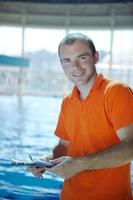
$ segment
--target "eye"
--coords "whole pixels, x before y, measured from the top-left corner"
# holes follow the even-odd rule
[[[81,56],[80,59],[82,60],[86,60],[87,56]]]
[[[70,62],[70,61],[69,57],[68,59],[63,59],[62,63],[66,64]]]

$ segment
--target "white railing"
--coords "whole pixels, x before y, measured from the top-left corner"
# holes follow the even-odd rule
[[[38,68],[22,68],[22,69],[15,67],[6,67],[0,66],[0,94],[21,94],[19,95],[23,94],[44,95],[57,95],[61,96],[65,94],[69,91],[71,90],[72,86],[67,80],[63,72],[61,71],[46,71],[45,69],[41,70]],[[103,65],[99,65],[98,64],[97,69],[99,73],[104,73],[105,77],[110,78],[121,81],[128,84],[129,86],[133,88],[133,69],[128,67],[119,68],[118,66],[113,66],[113,68],[109,68],[108,66]]]

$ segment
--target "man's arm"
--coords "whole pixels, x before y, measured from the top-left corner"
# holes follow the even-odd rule
[[[81,157],[81,159],[86,166],[86,169],[98,169],[109,168],[118,167],[126,163],[131,161],[133,158],[133,125],[129,125],[127,126],[122,128],[118,130],[117,131],[116,133],[120,140],[120,143],[111,147],[108,148],[102,151],[91,155],[92,156],[83,157],[83,160]]]
[[[82,171],[87,170],[101,169],[118,167],[126,163],[131,161],[133,158],[133,124],[132,124],[117,130],[117,135],[120,139],[120,143],[101,151],[87,156],[74,158],[72,157],[66,157],[58,158],[52,161],[54,164],[54,162],[59,164],[55,166],[50,169],[47,170],[54,173],[55,173],[60,176],[67,179]]]
[[[68,147],[69,143],[69,141],[61,139],[60,138],[59,142],[55,148],[54,147],[53,154],[53,159],[55,159],[62,156],[66,156],[67,154]]]

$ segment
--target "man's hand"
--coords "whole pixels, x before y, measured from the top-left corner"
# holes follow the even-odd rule
[[[41,175],[46,171],[45,168],[39,167],[34,167],[30,166],[30,168],[28,165],[27,170],[29,171],[35,176],[40,178],[44,177]],[[45,161],[50,161],[48,160],[52,158],[52,155],[48,155],[50,156],[42,156],[35,159],[34,161],[40,160]]]
[[[31,172],[34,176],[41,178],[44,177],[42,175],[45,171],[45,169],[44,168],[36,167],[27,167],[27,170]]]
[[[54,164],[55,164],[55,166],[51,168],[47,168],[44,170],[47,170],[49,172],[54,173],[59,176],[63,178],[68,179],[75,175],[76,174],[86,169],[84,168],[82,160],[78,159],[80,158],[75,158],[68,156],[64,156],[59,158],[52,160],[49,161]]]

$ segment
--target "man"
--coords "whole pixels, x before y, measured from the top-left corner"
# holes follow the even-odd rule
[[[133,92],[127,85],[114,81],[105,79],[102,74],[97,74],[95,64],[99,61],[99,56],[91,39],[82,34],[76,33],[66,36],[60,43],[58,51],[62,67],[68,79],[74,83],[74,87],[72,93],[66,97],[63,100],[59,117],[55,133],[61,140],[53,152],[53,160],[49,160],[56,165],[51,168],[46,168],[47,171],[57,174],[65,179],[61,194],[61,200],[132,200],[130,177],[130,163],[133,158]],[[41,168],[32,170],[33,174],[39,176],[44,172]]]

